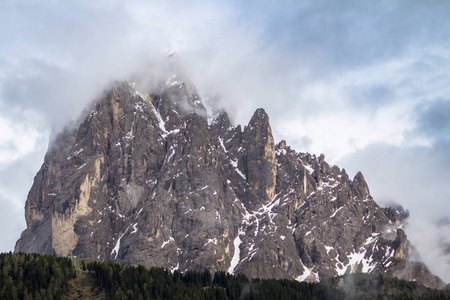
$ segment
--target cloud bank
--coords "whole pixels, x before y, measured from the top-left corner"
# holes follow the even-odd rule
[[[17,1],[7,0],[0,3],[0,201],[2,211],[2,228],[14,228],[1,231],[0,251],[11,251],[20,232],[24,227],[23,206],[34,175],[42,162],[50,134],[78,116],[83,108],[114,81],[127,80],[137,75],[155,78],[171,75],[164,62],[167,50],[176,50],[183,73],[195,84],[202,95],[216,95],[235,123],[246,124],[257,107],[264,107],[269,114],[276,141],[284,138],[295,150],[326,155],[328,160],[354,173],[359,170],[363,171],[376,201],[395,200],[411,211],[411,221],[407,233],[422,253],[423,258],[437,274],[450,281],[449,276],[442,267],[449,269],[448,258],[427,249],[424,245],[438,245],[439,236],[449,236],[449,227],[432,225],[449,211],[450,188],[445,179],[449,177],[450,101],[450,3],[439,1],[335,1],[244,1],[192,1],[187,4],[181,1],[92,1],[82,0],[70,4],[54,1]],[[420,227],[437,233],[430,241],[422,242]]]

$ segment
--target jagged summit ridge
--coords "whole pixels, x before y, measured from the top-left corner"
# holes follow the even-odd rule
[[[258,109],[246,127],[233,126],[225,112],[218,114],[208,126],[206,110],[194,88],[174,76],[155,91],[138,92],[130,84],[121,84],[107,93],[75,130],[60,133],[49,151],[30,191],[26,204],[27,227],[16,245],[16,251],[51,253],[112,260],[128,264],[141,264],[185,271],[190,268],[228,271],[254,277],[293,278],[312,281],[349,272],[381,272],[423,281],[430,286],[442,284],[428,272],[413,272],[424,266],[407,260],[412,249],[403,232],[400,218],[394,209],[379,207],[372,198],[363,176],[360,172],[351,180],[344,170],[328,164],[324,157],[294,151],[283,141],[275,145],[268,116],[263,109]]]

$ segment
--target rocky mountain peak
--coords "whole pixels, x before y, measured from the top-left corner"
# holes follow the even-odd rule
[[[226,112],[222,112],[218,114],[217,114],[214,119],[213,119],[211,128],[214,133],[214,135],[222,137],[224,137],[227,131],[231,126],[231,123],[228,115]]]
[[[273,199],[275,194],[276,176],[276,162],[274,142],[268,116],[264,109],[260,108],[255,111],[248,125],[244,128],[243,137],[244,148],[246,149],[244,159],[247,180],[251,187],[263,203],[266,203]]]
[[[263,108],[258,108],[254,113],[249,122],[248,126],[252,128],[254,127],[258,128],[259,127],[265,127],[270,126],[269,121],[269,117],[266,112]]]
[[[207,117],[207,112],[195,88],[184,80],[181,79],[177,76],[173,76],[160,86],[160,90],[156,93],[152,93],[151,98],[152,103],[160,114],[164,122],[165,122],[166,130],[170,131],[180,127],[183,122],[183,118],[193,113],[195,113],[206,119]]]
[[[173,77],[154,90],[137,92],[131,84],[120,84],[106,93],[76,128],[61,132],[50,148],[29,192],[25,210],[27,227],[16,245],[15,251],[50,253],[116,261],[122,263],[164,267],[172,270],[205,269],[242,273],[251,277],[295,278],[300,281],[314,281],[351,272],[379,272],[422,282],[428,286],[439,287],[444,284],[433,276],[423,264],[412,260],[413,249],[402,229],[402,221],[396,209],[379,207],[371,196],[363,175],[359,172],[351,181],[345,170],[327,163],[324,155],[295,152],[284,140],[275,146],[268,115],[263,109],[258,109],[244,129],[232,125],[226,113],[220,113],[208,126],[205,108],[194,88],[177,77]]]
[[[353,183],[357,192],[360,196],[362,198],[366,198],[370,196],[370,193],[369,188],[362,173],[359,171],[355,176],[353,180]]]

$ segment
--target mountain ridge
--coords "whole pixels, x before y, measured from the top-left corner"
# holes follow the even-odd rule
[[[72,252],[81,257],[111,260],[128,264],[164,267],[172,270],[205,269],[243,273],[249,277],[278,278],[293,278],[299,281],[315,281],[349,272],[376,272],[422,282],[426,286],[442,288],[444,284],[421,263],[412,261],[415,251],[404,233],[400,214],[394,208],[380,208],[371,197],[368,185],[359,171],[351,181],[344,169],[326,163],[324,155],[318,156],[294,151],[283,141],[275,145],[267,113],[262,109],[257,109],[246,127],[232,126],[226,112],[219,113],[209,125],[206,110],[195,88],[174,76],[152,91],[138,92],[132,84],[122,83],[105,94],[74,130],[68,129],[58,136],[49,150],[31,188],[25,207],[27,227],[16,245],[15,251],[50,253],[66,256]]]

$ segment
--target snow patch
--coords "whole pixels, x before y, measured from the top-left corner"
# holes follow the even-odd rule
[[[120,249],[120,243],[123,236],[125,235],[126,231],[119,237],[119,239],[117,241],[115,246],[111,252],[111,254],[112,256],[114,252],[115,254],[114,260],[116,260]],[[127,229],[128,231],[128,228]]]
[[[161,247],[162,250],[165,246],[166,245],[170,243],[171,242],[175,241],[173,237],[170,237],[169,240],[163,242],[162,246]]]
[[[212,238],[214,239],[208,239],[208,241],[202,246],[204,247],[210,243],[215,243],[213,244],[217,245],[217,238]]]
[[[133,229],[133,231],[129,234],[133,234],[137,232],[137,223],[136,223],[132,225]]]
[[[239,262],[240,254],[240,248],[239,248],[242,242],[239,236],[241,233],[242,232],[238,232],[238,234],[233,243],[234,245],[234,252],[228,272],[229,273],[233,275],[234,273],[234,271]]]
[[[356,252],[356,251],[347,255],[349,262],[347,265],[343,265],[339,260],[337,261],[335,269],[338,275],[341,276],[345,274],[348,268],[349,266],[350,268],[351,273],[352,272],[356,271],[356,267],[360,265],[362,266],[361,271],[363,273],[369,273],[373,271],[376,266],[372,258],[372,256],[368,259],[364,258],[367,251],[368,250],[362,247],[363,248],[360,248],[360,252]]]
[[[295,280],[299,282],[301,282],[305,281],[308,276],[310,276],[311,272],[311,269],[310,269],[303,265],[304,271],[302,275],[298,276]]]
[[[314,169],[312,168],[313,167],[307,164],[303,164],[303,167],[307,170],[309,174],[312,174],[314,171]]]
[[[137,214],[136,217],[136,219],[138,215],[142,212],[143,208],[141,208]]]
[[[232,166],[233,166],[238,174],[245,180],[246,180],[246,178],[244,174],[239,170],[238,165],[238,161],[236,160],[237,161],[232,161],[230,162]]]
[[[309,235],[316,227],[315,225],[310,231],[306,232],[305,237]]]
[[[227,151],[222,138],[220,137],[218,138],[219,142],[219,143],[223,149],[225,153],[229,152]]]
[[[333,218],[335,215],[336,217],[336,215],[340,210],[344,208],[345,207],[341,207],[335,211],[330,217],[331,218]]]
[[[373,233],[371,237],[367,238],[364,244],[365,246],[370,244],[377,240],[377,238],[379,234],[375,233]]]
[[[167,135],[168,133],[166,129],[165,128],[165,123],[160,114],[154,106],[152,104],[152,109],[156,116],[158,121],[158,126],[162,131],[163,133]],[[162,136],[165,138],[165,135]]]
[[[83,151],[85,150],[82,148],[77,151],[73,153],[75,154],[73,154],[72,157],[76,156],[82,152]]]
[[[179,263],[178,261],[177,266],[173,267],[170,267],[170,271],[172,274],[176,271],[179,270]]]

